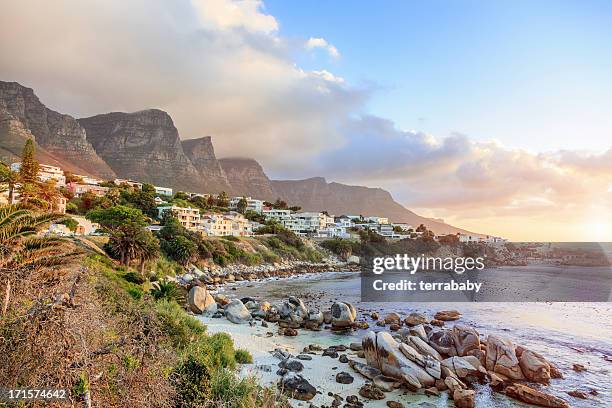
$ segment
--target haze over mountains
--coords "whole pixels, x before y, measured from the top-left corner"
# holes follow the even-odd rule
[[[129,178],[175,189],[197,192],[227,192],[233,195],[244,195],[267,200],[279,198],[308,210],[316,211],[325,210],[335,214],[354,214],[386,216],[395,222],[404,222],[414,225],[425,224],[436,233],[467,232],[436,220],[421,217],[394,201],[390,193],[382,189],[328,182],[322,176],[301,180],[270,180],[259,163],[252,158],[216,158],[211,136],[181,140],[171,117],[163,110],[149,109],[131,113],[114,112],[78,119],[51,110],[42,103],[31,89],[14,82],[0,82],[0,159],[6,162],[18,161],[24,142],[32,137],[37,145],[37,157],[42,163],[56,165],[73,172],[105,178]]]

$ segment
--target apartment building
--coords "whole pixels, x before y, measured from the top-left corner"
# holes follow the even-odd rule
[[[173,194],[173,189],[171,188],[155,186],[154,185],[155,193],[158,195],[172,196]]]
[[[202,223],[201,216],[198,208],[182,207],[171,205],[157,207],[158,213],[158,218],[162,218],[166,212],[171,212],[186,229],[191,230],[196,230],[201,229]]]
[[[66,185],[67,190],[73,194],[78,197],[86,193],[90,193],[95,195],[99,197],[105,196],[108,192],[109,188],[107,187],[103,187],[98,185],[86,184],[71,182]]]
[[[261,214],[264,209],[264,201],[251,198],[252,197],[245,197],[247,204],[246,211],[253,211]],[[234,197],[230,199],[230,204],[229,208],[234,211],[238,209],[238,204],[242,199],[244,197]]]

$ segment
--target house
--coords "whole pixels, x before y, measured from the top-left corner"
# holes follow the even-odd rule
[[[50,180],[56,181],[58,187],[66,186],[66,179],[63,171],[60,167],[43,164],[39,164],[38,179],[43,182]],[[11,170],[15,172],[19,172],[22,163],[18,162],[11,164]]]
[[[68,183],[66,187],[68,191],[78,197],[86,193],[90,193],[96,196],[101,197],[105,196],[110,188],[97,185],[93,184],[84,184],[72,182]]]
[[[154,186],[155,192],[159,197],[159,195],[172,196],[173,194],[173,189],[171,188],[164,187]]]
[[[94,185],[98,185],[102,183],[104,181],[89,176],[74,174],[74,176],[82,180],[80,184]]]
[[[274,220],[278,221],[290,218],[291,216],[291,210],[286,209],[282,209],[264,208],[262,211],[262,213],[266,219],[267,220]]]
[[[75,231],[71,231],[66,225],[62,224],[54,223],[50,225],[46,232],[48,234],[53,234],[63,236],[86,235],[94,235],[100,227],[98,223],[94,223],[84,217],[72,215],[71,218],[77,222],[78,224]]]
[[[252,197],[245,197],[247,204],[246,211],[253,211],[258,213],[262,213],[264,209],[264,201],[251,198]],[[230,200],[230,204],[229,208],[232,210],[238,210],[238,204],[242,199],[244,197],[234,197]]]
[[[140,189],[142,188],[142,183],[132,180],[126,179],[122,179],[118,178],[114,180],[114,183],[118,185],[122,185],[125,184],[131,187],[137,188]]]
[[[369,217],[364,217],[364,219],[366,222],[378,224],[389,224],[389,222],[388,218],[384,217],[372,216],[367,216]]]
[[[353,218],[350,218],[352,217],[345,215],[341,215],[343,216],[335,217],[335,225],[338,227],[342,227],[346,229],[350,228],[354,226]]]
[[[197,230],[201,228],[202,224],[200,213],[198,208],[185,207],[181,207],[172,205],[163,205],[157,207],[158,213],[158,218],[161,219],[166,212],[171,212],[174,216],[180,222],[182,226],[189,230]]]
[[[291,222],[283,222],[284,226],[288,229],[299,235],[316,235],[319,231],[326,228],[329,221],[334,219],[322,213],[318,212],[301,212],[299,213],[295,213],[290,215]]]
[[[206,214],[202,216],[201,223],[200,233],[207,236],[232,236],[232,220],[222,214]]]

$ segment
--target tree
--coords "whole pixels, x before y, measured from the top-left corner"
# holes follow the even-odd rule
[[[97,209],[89,212],[86,217],[92,221],[99,223],[106,233],[112,231],[126,224],[133,224],[136,226],[143,227],[147,225],[146,219],[142,212],[138,209],[131,207],[121,205],[103,209]]]
[[[219,207],[229,207],[229,198],[226,192],[224,191],[222,191],[218,196],[216,200],[216,205]]]
[[[185,200],[189,200],[189,197],[185,192],[179,191],[177,192],[176,192],[172,198],[175,199]]]
[[[288,207],[287,203],[279,198],[277,198],[273,205],[272,205],[274,209],[288,209]]]
[[[421,224],[416,228],[416,232],[423,232],[423,233],[427,231],[427,227],[423,224]]]
[[[38,174],[40,167],[39,163],[34,159],[35,151],[34,144],[32,139],[28,139],[25,144],[22,152],[21,163],[19,171],[19,179],[20,183],[36,183],[38,180]]]
[[[10,166],[0,161],[0,184],[6,185],[6,191],[8,191],[8,200],[9,204],[12,204],[14,195],[14,191],[15,185],[18,181],[19,173],[11,170]]]
[[[194,242],[183,236],[179,235],[180,236],[176,236],[171,240],[166,242],[164,250],[171,258],[177,262],[182,265],[186,265],[193,259],[196,254],[197,246]]]
[[[290,209],[289,210],[293,212],[298,212],[303,208],[299,206],[292,206],[288,208]]]
[[[157,205],[155,201],[156,193],[153,185],[144,183],[141,189],[131,190],[123,190],[122,196],[124,204],[128,204],[140,210],[149,217],[157,217]]]
[[[66,183],[82,183],[83,181],[83,179],[79,176],[78,176],[71,172],[65,170],[64,173]]]
[[[112,230],[107,245],[108,252],[118,256],[123,265],[128,266],[132,260],[139,259],[141,272],[143,271],[146,261],[157,258],[159,251],[159,241],[154,237],[150,231],[146,230],[141,226],[134,222],[124,224]]]
[[[243,214],[244,214],[248,206],[247,198],[243,197],[238,201],[237,206],[237,211]]]

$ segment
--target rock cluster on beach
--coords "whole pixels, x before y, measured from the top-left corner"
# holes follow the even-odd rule
[[[553,379],[562,377],[560,370],[543,356],[521,345],[516,345],[509,339],[493,335],[483,338],[475,328],[460,324],[448,328],[433,326],[425,315],[413,313],[402,319],[398,313],[391,313],[376,322],[377,332],[367,331],[361,342],[324,348],[314,345],[307,347],[302,354],[295,357],[278,349],[275,355],[280,361],[277,373],[280,377],[278,388],[291,398],[309,402],[318,391],[301,373],[304,367],[315,354],[325,358],[331,358],[348,365],[335,375],[336,383],[352,384],[356,375],[366,380],[354,402],[336,406],[357,407],[363,399],[385,399],[387,393],[400,388],[434,397],[446,391],[456,407],[467,408],[475,406],[476,384],[488,384],[493,390],[527,403],[552,408],[565,408],[570,406],[565,400],[545,392],[545,386]],[[335,302],[329,310],[321,311],[308,308],[302,300],[291,296],[285,301],[274,304],[250,298],[230,300],[218,294],[215,298],[217,308],[216,317],[224,316],[234,324],[278,324],[278,335],[295,336],[302,330],[332,330],[338,332],[367,327],[367,322],[358,319],[355,307],[346,302]],[[435,315],[448,321],[460,319],[460,312],[444,311]],[[380,330],[382,326],[397,329],[393,331]]]
[[[456,407],[467,408],[475,406],[477,384],[488,384],[493,390],[527,403],[552,408],[565,408],[570,406],[565,400],[545,392],[545,387],[552,379],[563,378],[556,366],[540,354],[522,345],[514,344],[510,339],[494,335],[483,337],[475,328],[458,323],[449,328],[445,325],[461,319],[461,313],[452,309],[436,312],[433,319],[416,312],[405,315],[389,313],[382,317],[376,312],[359,315],[355,307],[348,302],[336,301],[326,311],[308,307],[302,299],[292,296],[281,302],[271,303],[250,297],[230,299],[226,295],[212,292],[218,284],[244,279],[255,279],[330,268],[328,264],[293,263],[277,267],[259,267],[256,274],[252,268],[239,273],[240,268],[227,268],[210,271],[191,270],[190,276],[180,277],[179,281],[189,287],[188,308],[194,313],[220,318],[224,317],[232,323],[266,327],[276,323],[278,335],[292,337],[299,335],[300,330],[318,331],[329,330],[337,333],[369,329],[372,324],[376,331],[366,331],[361,342],[324,348],[312,344],[296,357],[277,349],[274,355],[280,360],[277,373],[280,377],[278,384],[280,391],[297,400],[310,401],[319,391],[301,374],[305,364],[308,364],[313,355],[334,359],[346,367],[335,374],[335,381],[340,384],[352,384],[357,377],[366,382],[359,390],[358,395],[347,396],[346,401],[336,395],[332,407],[361,407],[363,399],[384,400],[389,392],[399,388],[433,397],[446,391]],[[402,406],[398,401],[387,401],[387,406]],[[275,336],[274,331],[268,331],[267,336]],[[344,265],[338,264],[339,269],[346,269]]]

